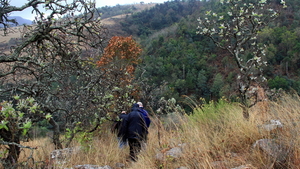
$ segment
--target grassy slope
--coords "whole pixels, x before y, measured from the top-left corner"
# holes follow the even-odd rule
[[[114,25],[119,24],[119,21],[124,18],[128,15],[131,15],[129,14],[121,14],[123,15],[118,15],[103,19],[102,21],[104,25],[111,26],[112,26],[112,29]],[[139,12],[143,10],[148,9],[155,6],[157,4],[155,3],[151,3],[147,4],[133,4],[132,7],[133,5],[136,9],[135,12]]]
[[[299,156],[300,138],[294,135],[299,132],[299,127],[295,126],[295,120],[299,119],[300,107],[300,100],[298,96],[282,96],[278,102],[266,102],[259,104],[251,110],[251,117],[248,121],[242,118],[242,111],[236,103],[228,103],[224,100],[216,104],[211,103],[206,104],[202,110],[196,107],[194,114],[190,116],[174,115],[169,118],[159,119],[155,116],[151,116],[153,122],[150,127],[147,149],[140,154],[138,162],[132,163],[126,161],[129,152],[128,147],[124,149],[118,149],[116,136],[103,127],[90,143],[87,144],[91,149],[71,156],[71,161],[58,167],[61,168],[69,168],[75,165],[90,164],[103,166],[106,165],[113,167],[118,163],[124,163],[128,169],[135,169],[139,168],[148,169],[154,169],[158,168],[171,169],[177,168],[183,166],[190,168],[202,169],[217,168],[232,168],[244,165],[254,168],[260,169],[271,168],[274,164],[272,160],[259,151],[253,151],[251,148],[254,142],[263,138],[276,138],[289,147],[290,153],[288,159],[288,168],[297,168],[299,165]],[[39,148],[34,152],[34,157],[36,161],[49,161],[49,153],[53,150],[49,138],[44,138],[32,141],[26,144]],[[258,126],[271,119],[275,119],[279,120],[284,124],[284,128],[275,132],[269,133],[259,129]],[[166,157],[162,160],[157,160],[155,156],[159,153],[164,153],[174,147],[176,147],[180,144],[185,145],[183,148],[183,155],[179,158]],[[29,155],[29,151],[22,152],[22,155]],[[80,144],[74,143],[73,147]]]
[[[0,43],[8,43],[11,38],[20,38],[21,36],[21,32],[22,26],[17,26],[19,27],[15,27],[11,28],[8,34],[9,35],[4,36],[4,32],[1,28],[0,33]]]

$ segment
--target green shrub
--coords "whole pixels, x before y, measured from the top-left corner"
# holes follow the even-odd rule
[[[273,79],[271,79],[268,81],[268,85],[271,89],[275,88],[276,89],[280,89],[280,88],[285,90],[289,89],[289,83],[287,79],[277,76]]]

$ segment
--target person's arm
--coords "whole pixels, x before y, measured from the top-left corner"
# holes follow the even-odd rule
[[[128,121],[128,115],[126,116],[122,119],[120,130],[120,133],[122,137],[122,141],[126,142],[128,136],[127,135]]]

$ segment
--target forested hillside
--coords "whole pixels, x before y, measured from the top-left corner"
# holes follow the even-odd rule
[[[209,99],[217,99],[223,96],[233,99],[235,98],[237,67],[234,65],[233,60],[226,51],[218,49],[209,38],[196,34],[198,23],[197,19],[205,15],[205,11],[211,10],[216,12],[223,8],[217,1],[190,1],[170,1],[162,4],[158,4],[152,8],[128,15],[121,23],[123,31],[127,34],[133,35],[140,43],[144,51],[142,57],[144,62],[138,66],[140,70],[137,75],[138,79],[142,74],[142,79],[146,80],[151,89],[154,90],[161,86],[160,92],[155,96],[173,97],[179,100],[182,95],[188,95],[197,98],[203,97]],[[299,10],[300,6],[300,2],[295,0],[286,0],[287,8],[282,9],[279,16],[274,22],[270,22],[264,30],[258,34],[259,43],[266,45],[267,49],[267,53],[264,59],[268,64],[263,70],[268,80],[266,87],[287,90],[295,90],[300,94],[299,64],[300,54],[299,42],[300,36],[299,27],[300,15]],[[274,1],[269,5],[277,9],[280,5],[280,1]]]

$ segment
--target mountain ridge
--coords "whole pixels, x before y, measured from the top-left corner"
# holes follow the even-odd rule
[[[9,24],[14,27],[15,26],[22,25],[26,24],[24,25],[31,25],[33,21],[32,21],[28,19],[23,18],[20,16],[9,16],[8,19],[15,19],[17,23],[18,24]]]

